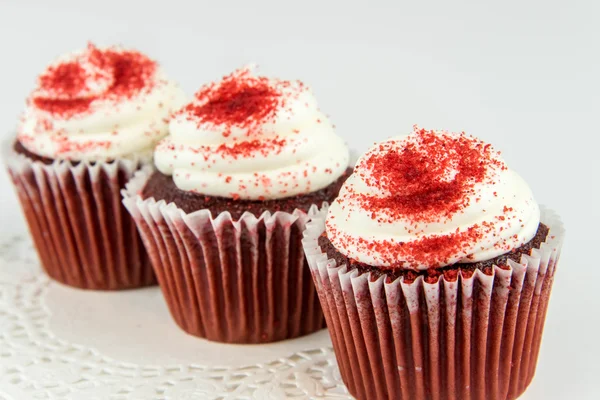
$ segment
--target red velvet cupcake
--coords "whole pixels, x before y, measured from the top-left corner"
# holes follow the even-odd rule
[[[348,149],[334,131],[326,116],[320,112],[309,88],[297,81],[286,81],[253,76],[247,68],[203,87],[195,96],[194,101],[178,111],[170,124],[170,136],[160,142],[155,151],[156,171],[146,170],[136,176],[124,192],[124,203],[137,223],[171,313],[178,325],[188,333],[214,341],[236,343],[263,343],[291,338],[311,333],[325,326],[322,312],[302,249],[302,233],[311,213],[334,199],[348,174]]]
[[[177,85],[167,79],[157,64],[141,53],[116,47],[100,49],[90,44],[86,49],[60,57],[39,76],[36,88],[29,98],[16,138],[3,149],[4,157],[18,195],[43,268],[54,280],[79,288],[105,290],[124,289],[156,284],[155,278],[135,225],[121,203],[120,191],[136,170],[151,163],[152,148],[167,132],[166,118],[186,100]]]
[[[359,399],[515,399],[527,388],[534,375],[550,293],[564,233],[560,219],[548,210],[540,210],[527,184],[505,164],[492,147],[468,135],[416,129],[412,135],[391,139],[374,147],[359,160],[352,175],[343,186],[336,201],[313,218],[305,231],[304,247],[331,335],[342,377],[350,392]]]

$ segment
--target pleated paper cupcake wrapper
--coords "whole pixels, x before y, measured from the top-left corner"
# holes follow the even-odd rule
[[[421,277],[410,283],[405,283],[402,278],[389,282],[383,277],[376,278],[337,265],[322,252],[317,240],[324,231],[327,209],[323,209],[307,226],[303,243],[331,335],[342,378],[351,393],[359,399],[501,400],[515,399],[526,389],[534,376],[551,288],[564,234],[561,221],[552,211],[542,210],[542,222],[551,228],[547,241],[537,250],[523,256],[520,263],[510,261],[509,269],[495,268],[490,276],[477,269],[473,274],[461,272],[455,281],[446,280],[442,275],[436,283],[428,283]]]
[[[124,202],[137,224],[149,254],[170,312],[178,325],[187,333],[214,341],[233,343],[262,343],[282,340],[309,334],[325,327],[323,315],[302,248],[302,234],[310,216],[296,209],[293,213],[277,212],[271,215],[268,211],[257,217],[250,213],[243,214],[236,222],[227,211],[213,218],[207,209],[186,213],[174,204],[141,198],[140,194],[153,170],[145,169],[138,173],[123,192]],[[313,214],[318,211],[315,205],[308,213]]]
[[[120,191],[141,165],[150,161],[136,158],[107,162],[82,162],[75,165],[68,161],[56,161],[48,165],[15,152],[12,141],[3,144],[3,155],[18,196],[43,268],[50,277],[64,284],[84,289],[107,290],[116,290],[140,287],[157,283],[148,257],[134,223],[121,201]]]

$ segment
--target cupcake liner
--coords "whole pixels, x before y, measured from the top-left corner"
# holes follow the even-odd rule
[[[134,223],[121,203],[120,191],[136,170],[147,161],[139,157],[108,162],[85,162],[75,163],[57,160],[48,165],[31,159],[12,150],[14,139],[3,144],[3,155],[18,196],[43,268],[51,278],[67,285],[85,289],[106,290],[115,290],[147,286],[157,283],[150,263]]]
[[[302,249],[302,233],[311,215],[318,211],[314,205],[307,215],[304,211],[265,213],[258,217],[246,212],[236,222],[227,211],[213,218],[207,209],[186,213],[173,203],[141,198],[140,194],[152,172],[152,168],[145,168],[136,174],[123,191],[124,203],[138,226],[171,314],[178,325],[187,333],[214,341],[232,343],[264,343],[292,338],[311,333],[325,327],[325,321]]]
[[[473,274],[462,270],[454,281],[441,277],[433,284],[420,277],[409,284],[402,278],[391,281],[382,276],[378,278],[339,266],[322,252],[317,239],[325,231],[326,207],[306,226],[303,243],[310,268],[324,312],[343,380],[352,394],[359,399],[394,399],[470,400],[515,399],[527,388],[535,373],[549,297],[564,235],[562,223],[552,211],[542,209],[542,222],[550,228],[548,238],[539,250],[532,250],[531,255],[523,255],[520,264],[510,261],[508,270],[495,266],[490,276],[477,269]]]

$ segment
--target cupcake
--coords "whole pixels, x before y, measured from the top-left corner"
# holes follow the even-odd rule
[[[490,145],[465,134],[416,129],[412,134],[391,139],[377,145],[360,158],[352,174],[344,184],[336,201],[327,209],[321,210],[307,226],[303,244],[332,339],[342,378],[351,393],[359,399],[515,399],[526,389],[534,376],[548,302],[563,238],[563,226],[555,214],[539,207],[525,181],[510,169]]]
[[[85,289],[112,290],[138,287],[155,284],[156,280],[136,227],[121,202],[120,191],[138,168],[151,164],[152,150],[157,142],[166,135],[170,113],[185,103],[185,96],[178,86],[167,78],[157,63],[137,51],[117,47],[99,48],[90,43],[84,50],[62,56],[46,68],[38,78],[36,87],[28,99],[15,139],[6,144],[3,152],[42,265],[50,277],[64,284]]]
[[[244,68],[200,89],[191,103],[176,112],[169,126],[170,135],[160,142],[155,151],[156,170],[147,169],[137,174],[124,191],[124,203],[137,223],[171,314],[179,326],[188,333],[214,341],[233,343],[263,343],[298,337],[325,327],[322,312],[302,250],[302,233],[311,213],[334,199],[348,174],[349,152],[343,140],[336,135],[332,125],[320,110],[310,89],[302,83],[254,76],[250,68]]]

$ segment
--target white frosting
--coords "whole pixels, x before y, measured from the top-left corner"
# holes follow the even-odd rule
[[[65,159],[77,161],[94,161],[109,160],[133,154],[151,151],[157,142],[168,133],[168,120],[173,111],[185,103],[187,97],[176,83],[168,79],[160,67],[156,66],[144,87],[130,96],[119,96],[109,93],[115,78],[116,71],[105,65],[97,65],[90,61],[90,52],[101,51],[91,45],[87,49],[64,56],[48,67],[47,71],[68,62],[79,62],[88,75],[86,87],[74,94],[64,90],[49,90],[40,83],[30,98],[19,129],[18,138],[27,150],[40,156],[56,159]],[[39,98],[65,100],[84,99],[88,97],[94,98],[87,110],[66,115],[57,114],[37,106],[34,99]],[[114,47],[109,49],[117,52],[126,50]]]
[[[359,160],[354,172],[344,185],[337,200],[330,207],[326,223],[328,237],[337,250],[352,259],[374,266],[390,266],[399,265],[406,268],[419,269],[449,265],[459,262],[467,263],[491,259],[518,247],[532,239],[536,234],[540,220],[540,211],[529,187],[519,175],[510,169],[497,167],[504,164],[497,152],[490,152],[499,164],[487,167],[485,181],[474,184],[465,195],[468,199],[465,207],[449,216],[442,216],[434,220],[420,216],[399,215],[394,218],[380,218],[382,212],[366,208],[361,196],[383,197],[391,195],[381,186],[381,180],[372,179],[372,170],[366,166],[371,156],[384,153],[392,149],[402,152],[408,142],[415,141],[414,135],[389,139],[384,147],[376,146]],[[432,253],[417,255],[409,249],[419,249],[418,244],[435,237],[453,237],[469,231],[478,230],[480,234],[476,240],[468,240],[458,248],[449,247],[449,252]],[[457,172],[451,168],[442,179],[453,180]]]
[[[324,114],[319,111],[316,100],[309,89],[299,82],[289,82],[252,77],[247,69],[238,71],[216,84],[212,84],[201,90],[193,103],[176,114],[170,124],[170,135],[157,146],[155,153],[155,164],[163,174],[172,175],[176,186],[182,190],[213,196],[258,200],[283,198],[316,191],[327,186],[339,178],[347,168],[349,160],[349,151],[343,140],[335,134],[333,127]],[[266,118],[258,121],[232,123],[208,121],[194,116],[190,107],[200,107],[213,100],[222,83],[231,79],[238,79],[253,85],[259,79],[278,91],[277,105],[273,113]]]

